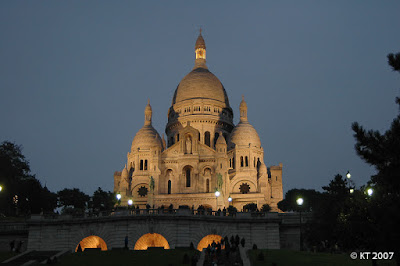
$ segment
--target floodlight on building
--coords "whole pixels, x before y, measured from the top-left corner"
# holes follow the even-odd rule
[[[218,190],[215,192],[215,196],[218,197],[220,196],[220,192]]]
[[[232,197],[230,195],[228,198],[228,202],[232,202]]]

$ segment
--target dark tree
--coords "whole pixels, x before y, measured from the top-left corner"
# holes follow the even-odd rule
[[[81,212],[83,213],[83,212],[87,207],[90,197],[76,188],[72,188],[74,189],[65,189],[57,192],[58,198],[58,206],[63,208],[63,212],[70,212],[75,213],[76,211]],[[72,210],[70,209],[75,210],[75,211],[70,211]]]
[[[263,204],[261,208],[261,212],[262,212],[266,213],[271,211],[271,208],[269,204]]]
[[[278,208],[283,211],[297,211],[299,210],[299,206],[297,205],[296,200],[301,197],[304,201],[303,205],[301,207],[301,211],[312,211],[319,203],[320,205],[319,198],[321,194],[321,193],[313,189],[290,189],[285,195],[285,196],[284,200],[280,201],[278,204]]]
[[[91,196],[90,206],[89,206],[94,212],[99,211],[111,210],[113,208],[117,201],[115,196],[114,193],[107,191],[109,192],[104,191],[99,187],[93,194],[92,198]]]
[[[392,123],[390,127],[386,132],[382,133],[376,130],[366,130],[356,122],[352,125],[356,141],[355,148],[359,156],[367,163],[375,167],[377,174],[371,177],[370,184],[373,188],[374,192],[369,202],[368,208],[371,219],[376,225],[376,231],[373,244],[377,246],[370,247],[382,250],[393,250],[397,256],[397,263],[400,264],[400,259],[398,255],[400,251],[400,227],[398,226],[400,223],[400,135],[400,112]],[[394,71],[400,72],[400,53],[388,55],[388,62]],[[400,105],[400,98],[396,97],[396,103]]]
[[[43,188],[41,184],[30,171],[29,161],[27,161],[22,153],[22,148],[16,144],[6,141],[4,141],[0,146],[0,185],[2,186],[2,190],[0,193],[0,207],[2,212],[6,215],[28,215],[32,213],[39,213],[43,211],[52,212],[56,206],[54,199],[54,193],[51,193],[47,188]]]

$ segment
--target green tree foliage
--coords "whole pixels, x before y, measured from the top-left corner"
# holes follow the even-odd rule
[[[283,211],[299,211],[297,210],[306,211],[312,211],[315,207],[316,205],[320,204],[319,199],[321,193],[313,189],[290,189],[285,195],[285,196],[284,200],[280,201],[278,204],[278,208]],[[300,208],[297,204],[296,200],[300,197],[304,199],[303,205]]]
[[[114,193],[107,191],[109,192],[103,191],[99,186],[98,189],[94,192],[90,202],[89,207],[93,212],[100,211],[110,210],[113,208],[117,201]]]
[[[243,211],[248,212],[253,212],[257,211],[257,204],[255,203],[249,203],[243,206]]]
[[[83,211],[87,208],[90,197],[88,195],[76,188],[72,188],[74,189],[65,189],[57,192],[58,200],[58,207],[62,207],[63,209],[63,213],[83,213]],[[76,211],[71,211],[74,210]]]
[[[261,208],[261,212],[262,212],[266,213],[271,211],[271,208],[269,204],[263,204]]]
[[[17,214],[22,215],[26,215],[32,213],[51,212],[56,208],[55,194],[51,192],[45,187],[43,188],[41,184],[30,171],[29,163],[22,153],[22,148],[16,144],[6,141],[4,141],[0,146],[0,184],[3,189],[0,193],[0,206],[3,213],[8,216]]]
[[[398,115],[393,121],[390,127],[386,132],[382,133],[376,130],[366,130],[357,123],[353,123],[352,127],[356,141],[355,148],[359,156],[367,163],[375,167],[377,174],[371,177],[370,184],[374,189],[374,193],[369,201],[368,212],[373,223],[376,224],[376,232],[371,232],[372,236],[375,240],[372,244],[377,246],[375,248],[383,250],[392,250],[398,255],[400,251],[400,226],[400,160],[400,111]],[[388,62],[394,71],[400,72],[400,53],[388,55]],[[400,106],[400,98],[396,97],[396,103]],[[397,262],[400,263],[400,259],[397,255]]]

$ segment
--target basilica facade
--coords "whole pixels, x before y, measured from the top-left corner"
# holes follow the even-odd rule
[[[144,114],[144,125],[134,137],[130,151],[127,156],[127,163],[123,169],[114,173],[114,192],[121,194],[121,205],[127,205],[129,200],[143,208],[148,204],[156,208],[162,206],[168,207],[171,203],[177,209],[181,204],[196,208],[201,205],[216,210],[232,205],[240,211],[247,203],[255,203],[260,207],[264,204],[269,204],[273,211],[278,211],[277,203],[283,199],[282,184],[282,165],[267,167],[264,162],[264,151],[258,133],[248,120],[247,112],[248,108],[243,97],[239,107],[240,121],[236,126],[233,122],[233,112],[225,88],[216,76],[209,71],[206,62],[206,46],[201,32],[195,44],[195,67],[182,79],[174,93],[171,106],[168,111],[168,121],[165,129],[166,137],[161,138],[152,125],[152,109],[148,101]]]

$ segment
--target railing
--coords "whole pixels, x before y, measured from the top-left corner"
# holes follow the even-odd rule
[[[277,213],[269,213],[271,214],[260,212],[231,212],[220,210],[216,211],[210,210],[204,210],[200,209],[196,210],[186,209],[171,209],[167,208],[149,209],[139,209],[131,208],[133,209],[126,208],[128,209],[118,209],[110,211],[106,211],[75,214],[64,214],[60,215],[56,214],[48,215],[32,215],[32,219],[36,220],[40,220],[44,219],[48,220],[61,219],[84,218],[114,217],[133,216],[176,216],[191,216],[226,217],[231,217],[254,218],[260,218],[268,216],[277,216]]]

